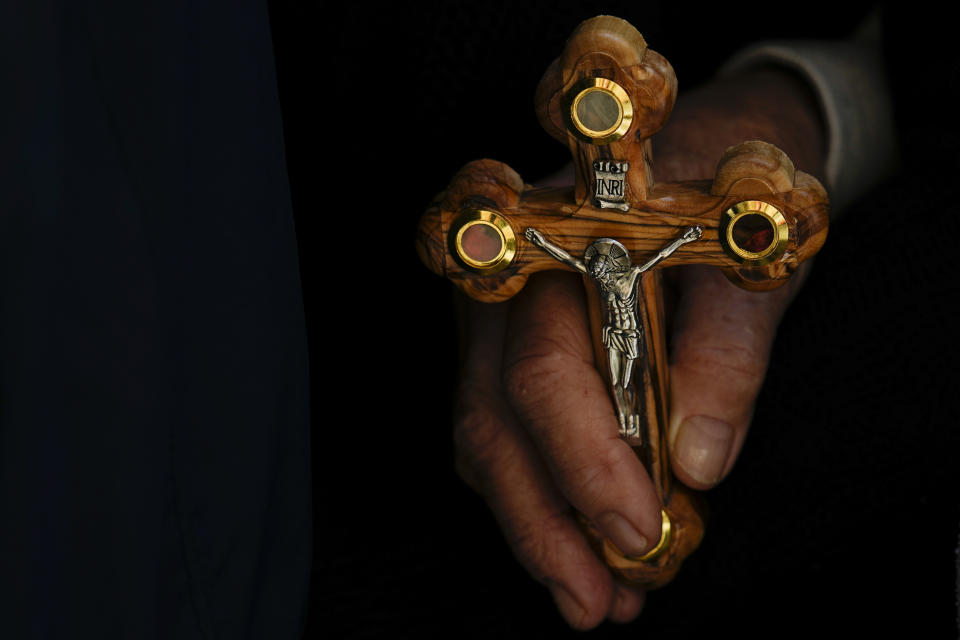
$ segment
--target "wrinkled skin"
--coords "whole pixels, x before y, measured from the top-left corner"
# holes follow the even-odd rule
[[[639,556],[658,542],[660,529],[659,506],[651,481],[630,448],[618,436],[618,424],[606,385],[595,368],[582,281],[577,273],[545,272],[532,277],[522,292],[509,302],[491,305],[461,299],[458,304],[462,330],[462,367],[454,423],[458,473],[485,498],[515,555],[532,576],[550,590],[560,613],[573,628],[590,629],[606,619],[621,623],[634,619],[643,607],[644,593],[617,582],[589,547],[572,515],[572,508],[584,513],[624,552]],[[671,385],[669,439],[673,469],[680,481],[695,489],[710,489],[731,471],[746,436],[778,323],[808,271],[805,264],[785,287],[766,293],[748,293],[731,284],[716,268],[686,267],[666,270],[668,324],[671,332]],[[787,73],[765,70],[718,82],[681,96],[670,122],[654,139],[654,170],[657,181],[711,178],[724,148],[745,140],[762,138],[787,152],[798,168],[823,179],[824,136],[817,106],[805,86]],[[547,183],[572,183],[572,173]],[[769,99],[759,101],[746,98],[759,92]]]

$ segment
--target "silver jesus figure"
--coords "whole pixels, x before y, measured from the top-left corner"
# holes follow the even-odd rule
[[[558,246],[548,241],[540,231],[532,227],[525,230],[524,237],[555,259],[597,280],[600,293],[606,304],[606,318],[602,330],[602,342],[607,349],[609,372],[618,418],[621,438],[639,438],[639,420],[633,409],[633,394],[630,386],[634,363],[640,353],[641,328],[637,314],[637,296],[641,274],[672,254],[682,245],[695,241],[702,236],[702,227],[689,227],[684,235],[665,247],[653,258],[641,266],[632,266],[629,254],[623,244],[611,238],[600,238],[587,247],[583,260],[575,258]]]

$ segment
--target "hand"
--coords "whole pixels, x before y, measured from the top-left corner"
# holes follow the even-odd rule
[[[697,240],[702,237],[702,227],[696,226],[688,229],[685,233],[682,238],[686,244]]]
[[[542,233],[538,230],[532,227],[528,227],[524,232],[524,235],[528,241],[538,246],[542,246],[545,240],[545,238]]]
[[[645,595],[616,582],[590,549],[571,514],[574,508],[592,520],[623,552],[639,556],[658,542],[660,528],[659,505],[650,480],[632,450],[620,438],[609,391],[595,368],[581,279],[568,273],[546,272],[532,277],[523,291],[509,302],[492,306],[461,299],[463,366],[455,419],[457,467],[462,477],[485,498],[518,559],[534,577],[549,588],[562,615],[574,627],[587,630],[605,619],[626,623],[640,613]],[[802,268],[786,286],[768,293],[750,293],[733,286],[719,271],[702,266],[671,270],[679,297],[672,318],[671,399],[668,435],[674,472],[683,483],[700,490],[712,487],[730,472],[745,438],[779,319],[807,272]],[[742,87],[716,86],[687,97],[688,109],[676,113],[671,124],[656,139],[658,180],[709,178],[724,148],[745,139],[765,139],[783,148],[799,167],[817,175],[823,166],[822,149],[811,145],[819,136],[816,106],[805,103],[803,90],[774,72],[746,81],[755,90],[761,81],[767,96],[780,95],[776,112],[757,113]],[[716,114],[716,104],[728,105],[733,113]]]

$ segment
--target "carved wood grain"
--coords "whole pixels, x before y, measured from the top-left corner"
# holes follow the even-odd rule
[[[748,141],[725,150],[713,180],[655,184],[652,177],[649,138],[665,124],[676,99],[677,81],[669,62],[648,47],[642,36],[627,21],[601,15],[580,25],[543,76],[535,96],[537,118],[547,132],[571,150],[577,183],[567,188],[534,189],[507,165],[490,159],[467,163],[422,216],[416,239],[417,252],[426,266],[471,297],[484,302],[502,302],[518,293],[532,274],[545,269],[569,269],[524,239],[524,230],[533,226],[574,256],[582,257],[587,246],[599,237],[615,238],[625,245],[635,265],[644,262],[695,224],[703,228],[701,240],[685,245],[656,267],[702,263],[718,267],[736,284],[749,290],[766,290],[783,284],[802,262],[813,256],[825,242],[828,228],[828,196],[819,181],[796,168],[782,150],[761,141]],[[634,375],[640,408],[646,418],[641,445],[634,450],[647,469],[673,526],[671,544],[661,556],[644,562],[622,556],[582,515],[579,520],[593,548],[622,580],[648,588],[661,587],[673,578],[683,561],[701,542],[704,526],[699,496],[673,480],[666,443],[669,391],[666,335],[659,270],[643,274],[636,312],[643,334],[643,358],[638,358]],[[605,144],[586,144],[567,130],[563,112],[566,97],[580,80],[597,77],[612,79],[627,90],[636,115],[622,139]],[[785,251],[778,259],[763,267],[746,267],[726,253],[720,241],[721,217],[729,207],[744,200],[762,200],[781,210],[790,232]],[[465,268],[450,251],[451,226],[464,210],[492,209],[505,218],[517,239],[517,253],[510,265],[498,273],[482,275]],[[597,208],[591,203],[594,160],[630,161],[625,188],[630,212]],[[610,383],[601,336],[604,317],[595,281],[585,276],[594,350],[601,375]]]
[[[574,161],[576,176],[575,198],[578,203],[585,203],[590,197],[594,160],[628,160],[631,168],[627,175],[626,196],[629,203],[645,200],[654,183],[649,157],[650,147],[642,143],[661,128],[668,119],[676,98],[677,82],[672,67],[661,55],[648,48],[641,34],[626,21],[610,16],[598,16],[581,24],[570,37],[561,56],[548,68],[536,92],[537,115],[545,130],[569,148]],[[564,99],[576,84],[584,78],[602,77],[617,82],[631,95],[640,98],[632,100],[635,113],[632,124],[620,140],[603,145],[584,144],[565,127],[563,113]]]
[[[817,252],[827,237],[828,202],[822,186],[815,178],[796,170],[793,189],[784,193],[770,193],[764,181],[733,181],[737,188],[724,195],[713,194],[711,180],[656,184],[647,201],[639,202],[627,213],[577,203],[571,188],[527,189],[518,175],[505,164],[488,159],[470,163],[454,178],[441,201],[423,216],[418,232],[417,250],[431,271],[448,278],[468,296],[487,303],[507,300],[521,290],[529,276],[541,270],[565,268],[524,239],[523,230],[533,226],[574,255],[580,255],[596,237],[613,237],[624,243],[635,262],[645,260],[692,225],[703,227],[703,239],[684,246],[660,265],[705,264],[720,267],[742,286],[771,288],[783,284],[801,263]],[[754,198],[762,199],[783,211],[791,234],[784,256],[763,268],[745,269],[725,252],[719,241],[720,215],[734,203]],[[518,253],[510,267],[494,275],[480,275],[463,268],[446,246],[451,223],[465,206],[491,206],[505,216],[518,239]],[[758,190],[746,191],[748,184]],[[741,161],[738,166],[751,166]]]

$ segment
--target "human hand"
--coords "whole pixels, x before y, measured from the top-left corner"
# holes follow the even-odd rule
[[[617,582],[589,547],[572,515],[572,508],[584,514],[624,553],[639,556],[656,544],[660,533],[659,504],[651,482],[631,448],[618,437],[618,426],[607,387],[594,365],[582,281],[574,274],[553,272],[534,275],[521,293],[506,304],[487,305],[461,299],[463,366],[456,407],[455,434],[458,473],[488,502],[518,560],[550,590],[562,615],[574,627],[587,630],[606,618],[620,623],[633,619],[643,607],[644,593]],[[779,319],[807,273],[804,267],[781,289],[755,294],[735,287],[716,269],[687,266],[668,275],[677,293],[672,322],[670,423],[667,430],[674,472],[683,483],[698,490],[712,487],[730,472],[743,443],[766,368],[771,345]],[[679,128],[667,128],[655,141],[666,141],[657,157],[657,178],[664,181],[710,177],[725,147],[747,138],[763,138],[783,148],[799,167],[816,174],[822,166],[822,149],[806,146],[818,136],[808,130],[779,133],[784,121],[801,130],[806,124],[789,118],[789,107],[772,99],[780,111],[766,115],[741,105],[744,126],[717,125],[716,101],[708,94],[673,116]],[[784,91],[786,103],[805,108],[795,88],[777,78],[765,78],[767,91]],[[722,86],[711,91],[730,91]]]

